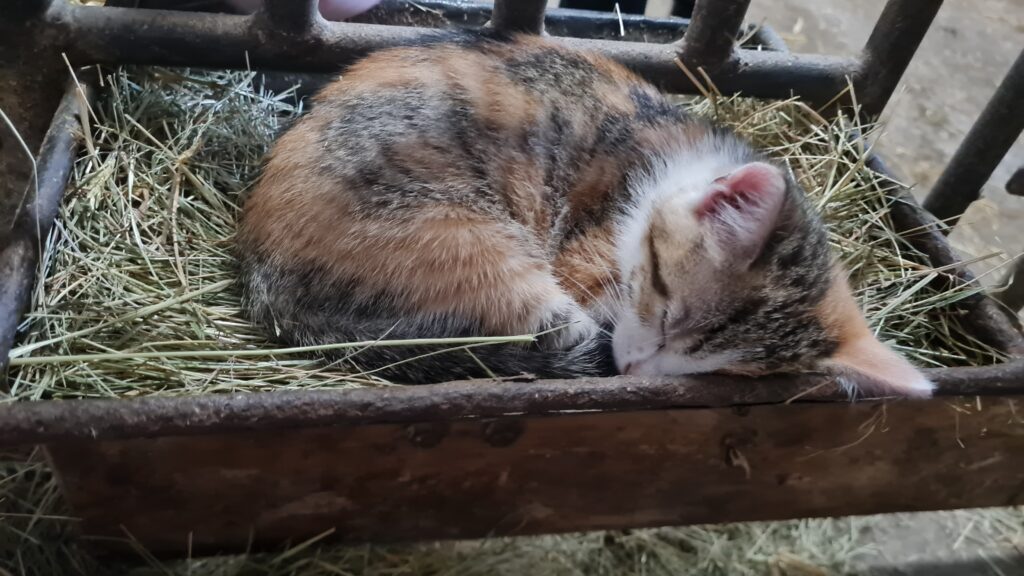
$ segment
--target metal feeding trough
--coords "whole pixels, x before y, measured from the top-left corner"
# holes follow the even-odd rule
[[[1022,504],[1024,493],[1024,359],[1000,365],[929,370],[940,389],[935,399],[914,402],[850,401],[837,393],[815,392],[787,401],[824,382],[817,375],[751,381],[722,376],[651,379],[625,378],[508,382],[475,381],[423,386],[161,398],[24,402],[0,406],[0,447],[44,445],[84,534],[98,547],[116,547],[127,530],[141,546],[161,555],[224,551],[298,541],[330,530],[344,542],[431,539]],[[749,0],[698,1],[691,19],[626,19],[634,36],[612,40],[613,16],[573,10],[545,10],[545,0],[498,1],[493,5],[422,1],[431,11],[413,11],[406,2],[386,2],[374,23],[328,23],[319,18],[314,1],[272,0],[255,16],[82,5],[64,0],[5,0],[0,15],[0,106],[17,129],[0,124],[0,355],[5,363],[35,278],[39,247],[55,218],[75,154],[80,92],[65,89],[68,67],[124,63],[258,69],[304,73],[333,71],[375,49],[414,42],[432,32],[418,25],[492,26],[535,34],[545,29],[560,43],[605,53],[670,91],[689,92],[695,88],[677,66],[677,57],[692,71],[702,67],[722,92],[770,98],[799,97],[826,104],[852,80],[865,116],[880,114],[939,8],[941,0],[889,0],[861,54],[854,58],[791,54],[768,27],[756,31],[743,48],[734,47]],[[925,205],[943,219],[961,214],[1020,132],[1024,117],[1010,108],[1024,99],[1024,63],[1020,57]],[[973,280],[908,192],[899,190],[892,216],[908,241],[951,272],[936,281],[960,283]],[[961,304],[975,336],[1017,357],[1024,347],[1015,322],[987,297],[977,294]],[[38,194],[24,199],[33,174],[25,150],[37,153]],[[884,423],[884,433],[864,434],[866,422]],[[950,407],[969,401],[976,409],[958,411]]]

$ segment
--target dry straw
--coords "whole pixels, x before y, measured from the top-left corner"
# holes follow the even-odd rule
[[[253,89],[253,74],[150,69],[105,76],[105,96],[97,106],[58,221],[46,245],[44,280],[13,356],[9,400],[205,393],[209,392],[381,385],[386,383],[358,369],[358,354],[349,362],[327,367],[308,351],[280,350],[240,314],[232,239],[237,208],[272,137],[299,112],[293,93],[267,94]],[[79,553],[70,534],[76,522],[68,517],[53,477],[39,456],[0,455],[0,574],[151,574],[309,576],[347,574],[367,576],[533,574],[557,575],[820,574],[845,571],[853,560],[869,552],[860,533],[868,519],[843,519],[638,531],[394,547],[331,548],[308,542],[278,554],[160,563],[139,548],[142,565],[98,567]],[[955,302],[981,289],[974,285],[939,293],[928,281],[944,271],[928,268],[923,257],[892,231],[886,192],[897,185],[864,167],[870,131],[841,119],[829,123],[799,101],[764,103],[715,98],[688,103],[695,113],[716,116],[788,162],[831,224],[832,241],[851,271],[858,295],[880,335],[923,366],[991,363],[1001,355],[964,331]],[[992,537],[1020,537],[1020,511],[1004,510],[971,516],[971,529]],[[854,128],[868,135],[850,141]]]

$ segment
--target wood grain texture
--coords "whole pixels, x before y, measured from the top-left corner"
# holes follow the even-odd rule
[[[103,441],[71,440],[48,447],[85,535],[123,537],[122,526],[150,550],[165,555],[185,554],[190,536],[193,553],[242,550],[252,541],[257,548],[298,541],[334,529],[332,537],[345,541],[388,541],[518,534],[1019,504],[1024,501],[1024,410],[1002,396],[924,401],[772,405],[731,408],[704,408],[534,416],[397,425],[334,426]],[[112,540],[93,540],[110,548]]]

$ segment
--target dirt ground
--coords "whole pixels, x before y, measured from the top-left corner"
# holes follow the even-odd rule
[[[946,1],[882,118],[886,128],[877,146],[882,156],[913,187],[917,198],[922,200],[1024,45],[1024,0]],[[879,516],[870,519],[865,539],[873,545],[874,552],[858,562],[861,572],[875,574],[967,575],[972,574],[1024,574],[1024,542],[1011,542],[981,533],[982,517],[970,511]],[[842,55],[857,54],[886,0],[753,0],[747,17],[750,22],[767,22],[783,35],[793,51]],[[973,267],[990,287],[1003,275],[1001,270],[985,273],[1024,251],[1024,199],[1008,195],[1004,188],[1013,171],[1024,166],[1024,138],[1019,139],[983,191],[983,198],[972,205],[951,236],[953,245],[966,259],[996,252],[1000,255]],[[668,1],[649,2],[648,13],[656,16],[666,12]]]

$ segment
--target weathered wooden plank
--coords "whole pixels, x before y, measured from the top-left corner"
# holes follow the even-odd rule
[[[191,533],[193,553],[232,550],[294,542],[335,528],[333,536],[346,541],[384,541],[516,534],[1019,504],[1024,503],[1024,406],[1019,415],[1011,397],[970,398],[907,402],[831,403],[569,414],[397,425],[332,426],[101,441],[73,440],[49,446],[63,485],[87,535],[124,537],[123,526],[145,547],[162,554],[184,554]]]

